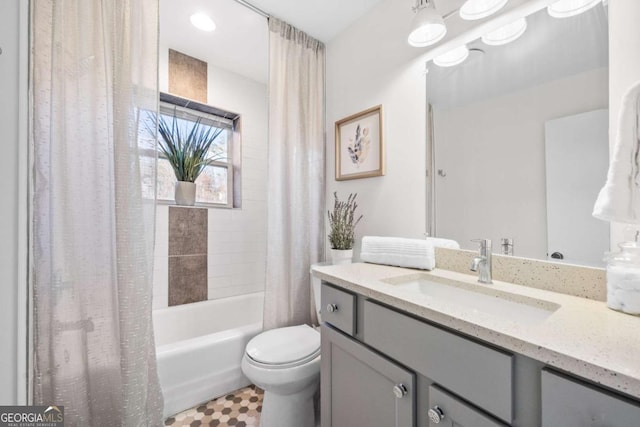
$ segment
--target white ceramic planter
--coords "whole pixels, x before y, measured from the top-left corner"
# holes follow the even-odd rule
[[[336,265],[343,264],[348,264],[352,263],[353,253],[352,249],[347,250],[343,250],[331,249],[331,254],[332,264]]]
[[[196,184],[191,182],[178,181],[175,185],[175,201],[177,205],[186,206],[192,206],[195,204],[196,190]]]

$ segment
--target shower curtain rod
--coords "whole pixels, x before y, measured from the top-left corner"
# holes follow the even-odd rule
[[[270,15],[259,8],[244,0],[234,0],[238,3],[250,9],[266,18],[270,18]]]

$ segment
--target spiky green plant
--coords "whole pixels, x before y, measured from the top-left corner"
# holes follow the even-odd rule
[[[334,199],[335,199],[333,211],[328,211],[329,222],[330,228],[329,239],[332,249],[345,250],[352,249],[355,241],[354,231],[356,226],[363,217],[361,214],[356,220],[355,213],[357,206],[356,200],[357,194],[350,194],[346,202],[338,200],[337,192],[334,192]]]
[[[170,124],[161,114],[157,122],[159,136],[159,148],[171,165],[178,181],[194,182],[205,168],[213,162],[224,158],[220,154],[221,148],[217,152],[215,145],[212,149],[213,144],[224,129],[202,124],[202,118],[197,119],[190,128],[180,125],[175,111]]]

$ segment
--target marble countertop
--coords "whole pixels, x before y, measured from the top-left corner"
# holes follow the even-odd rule
[[[608,309],[605,303],[569,295],[498,281],[490,285],[478,284],[476,276],[438,269],[429,272],[403,268],[361,263],[354,264],[317,266],[312,269],[313,275],[345,289],[374,299],[401,310],[516,353],[518,353],[640,399],[640,317],[631,316]],[[422,295],[408,292],[382,280],[420,273],[486,288],[490,292],[504,292],[515,295],[514,299],[531,298],[559,305],[558,309],[541,321],[533,323],[527,320],[512,317],[507,318],[462,308],[453,301],[449,303]]]

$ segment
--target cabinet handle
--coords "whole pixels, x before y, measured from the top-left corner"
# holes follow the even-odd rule
[[[429,409],[428,414],[428,416],[431,422],[435,424],[439,424],[445,417],[444,413],[440,407],[436,405],[431,409]]]
[[[406,387],[405,385],[400,383],[401,384],[396,384],[393,388],[393,392],[396,398],[400,399],[404,397],[408,392]]]
[[[327,311],[332,313],[338,311],[338,306],[335,304],[328,304],[326,310],[327,308]]]

